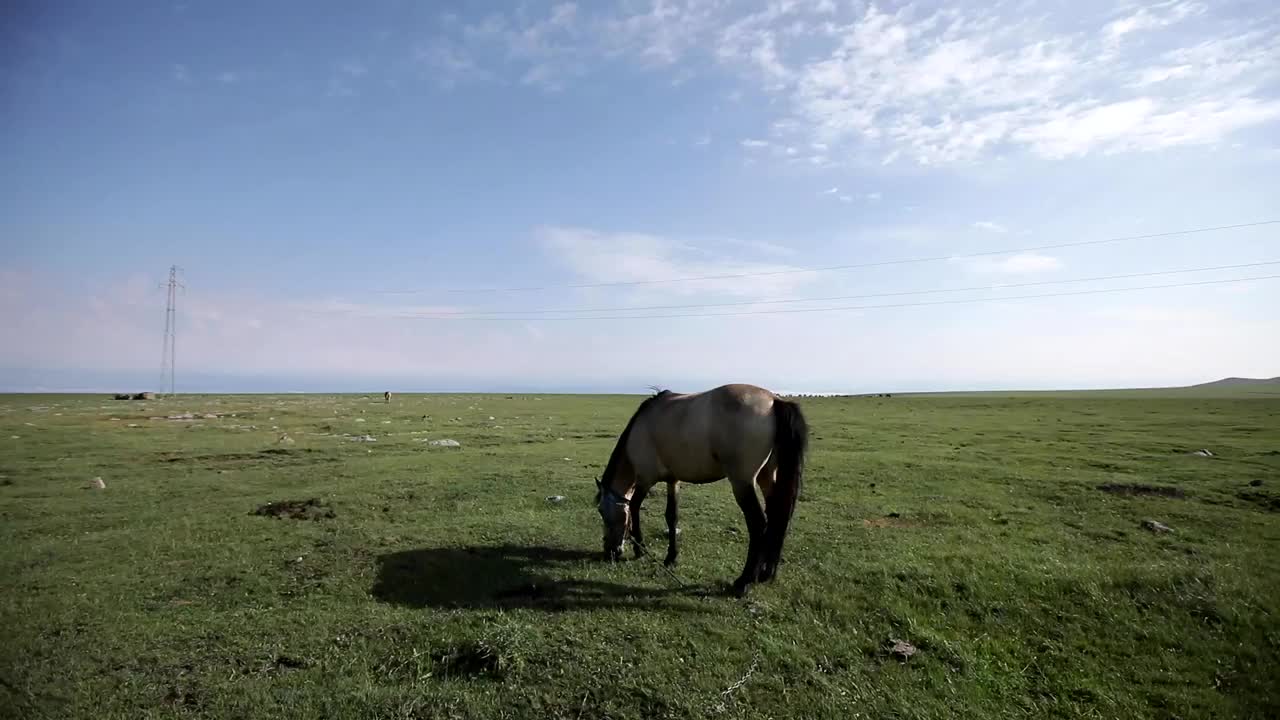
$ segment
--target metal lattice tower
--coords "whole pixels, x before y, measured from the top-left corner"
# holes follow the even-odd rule
[[[166,395],[166,380],[168,389],[167,394],[171,396],[175,394],[176,386],[175,380],[176,360],[176,305],[177,289],[183,286],[177,281],[177,276],[180,269],[175,265],[170,268],[168,282],[160,287],[167,290],[167,301],[165,317],[165,329],[162,353],[161,374],[159,394]]]

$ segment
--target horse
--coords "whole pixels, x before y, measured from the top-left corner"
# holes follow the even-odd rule
[[[660,389],[640,404],[617,440],[604,471],[597,480],[596,503],[604,525],[603,542],[605,560],[620,560],[628,534],[632,537],[637,559],[645,552],[639,510],[650,489],[659,482],[667,483],[666,513],[668,548],[664,563],[669,567],[677,562],[678,484],[706,484],[727,478],[747,525],[748,547],[745,566],[731,588],[740,597],[752,583],[769,582],[776,576],[787,532],[800,489],[808,441],[808,426],[799,405],[763,388],[746,384],[728,384],[698,393],[678,393]],[[764,497],[764,509],[755,491],[758,486]]]
[[[389,391],[385,391],[384,394],[384,403],[390,404],[389,403],[391,400],[391,394]]]

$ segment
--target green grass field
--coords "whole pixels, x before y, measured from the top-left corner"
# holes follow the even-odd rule
[[[803,399],[813,435],[806,480],[779,578],[738,601],[720,593],[742,567],[745,525],[725,483],[683,489],[680,584],[649,559],[602,563],[593,482],[639,397],[459,395],[397,396],[390,405],[362,396],[212,396],[133,403],[86,396],[0,397],[0,499],[3,583],[0,706],[8,717],[404,718],[929,717],[1265,718],[1280,715],[1280,398],[1074,395]],[[300,519],[253,514],[268,501],[319,499]],[[645,506],[649,546],[665,545],[660,488]],[[896,639],[916,647],[908,660],[889,652]],[[423,440],[457,439],[461,449],[438,448]],[[1170,533],[1146,531],[1143,520],[1164,522]],[[185,412],[192,420],[151,419]]]

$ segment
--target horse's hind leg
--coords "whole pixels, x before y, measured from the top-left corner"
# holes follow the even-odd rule
[[[761,468],[756,478],[756,483],[765,498],[766,518],[766,536],[761,545],[761,555],[758,581],[767,582],[773,579],[780,559],[780,548],[776,546],[769,527],[775,519],[773,515],[777,504],[773,497],[777,467],[773,457]]]
[[[760,569],[762,547],[766,525],[766,518],[755,490],[754,479],[755,472],[743,475],[735,474],[729,477],[735,497],[743,513],[748,530],[749,540],[747,558],[741,574],[735,581],[732,588],[735,594],[740,596],[745,593],[747,586],[756,580]]]
[[[677,497],[678,489],[678,482],[670,479],[667,484],[665,519],[667,524],[668,536],[668,551],[663,564],[670,566],[676,563],[678,555],[677,538],[678,524],[678,501]]]
[[[641,530],[640,513],[641,506],[651,487],[650,483],[641,482],[637,484],[630,500],[631,533],[632,537],[635,557],[640,558],[645,552],[644,543]]]

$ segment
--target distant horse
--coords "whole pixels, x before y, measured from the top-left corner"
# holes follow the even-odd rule
[[[389,403],[391,400],[391,394],[389,391],[385,391],[384,394],[384,403],[390,404]]]
[[[597,481],[596,501],[604,524],[603,544],[606,559],[619,560],[628,534],[632,535],[637,558],[644,552],[639,509],[650,489],[658,482],[667,482],[668,550],[665,561],[668,566],[677,562],[677,483],[705,484],[727,477],[747,525],[749,541],[745,566],[732,587],[741,596],[752,582],[767,582],[776,575],[789,523],[799,493],[808,438],[807,425],[799,406],[765,389],[751,385],[732,384],[689,395],[662,390],[642,402],[619,437],[602,476]],[[765,497],[764,510],[756,493],[757,485]]]

